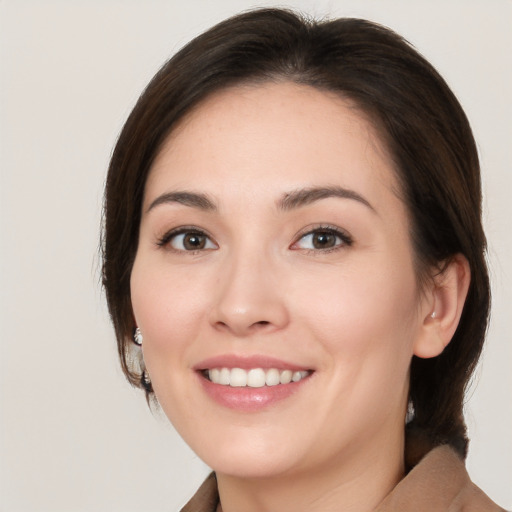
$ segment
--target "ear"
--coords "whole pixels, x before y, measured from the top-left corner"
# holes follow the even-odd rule
[[[468,261],[462,254],[458,254],[449,260],[444,270],[433,277],[433,282],[426,291],[426,299],[422,305],[422,312],[423,322],[421,326],[421,332],[415,342],[413,354],[421,358],[430,358],[435,357],[442,353],[451,340],[458,326],[469,287],[470,281],[470,270]]]

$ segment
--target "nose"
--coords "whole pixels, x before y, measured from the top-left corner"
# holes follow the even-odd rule
[[[289,315],[285,300],[283,284],[278,270],[267,260],[256,257],[240,258],[225,265],[225,271],[219,275],[217,294],[215,294],[215,302],[212,308],[210,322],[215,329],[228,332],[237,337],[246,337],[256,333],[273,332],[285,327],[289,321]]]

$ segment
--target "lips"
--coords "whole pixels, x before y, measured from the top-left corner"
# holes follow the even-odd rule
[[[265,356],[259,356],[241,357],[233,355],[225,355],[216,357],[203,361],[194,367],[208,396],[221,405],[241,411],[256,411],[265,409],[293,395],[309,378],[315,371],[303,366]]]

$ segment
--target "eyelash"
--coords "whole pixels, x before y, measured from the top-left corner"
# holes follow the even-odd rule
[[[203,230],[194,226],[183,226],[178,228],[171,230],[167,232],[160,238],[158,240],[156,244],[160,248],[167,247],[170,251],[180,253],[185,252],[189,254],[195,254],[204,251],[209,249],[186,250],[176,249],[170,246],[172,239],[180,235],[188,234],[192,234],[206,237],[208,240],[212,241],[212,237],[207,233]]]
[[[347,247],[353,245],[353,239],[349,234],[339,228],[328,225],[320,225],[303,232],[298,235],[296,241],[289,247],[292,248],[307,236],[320,233],[331,235],[341,240],[341,242],[333,247],[322,249],[318,248],[310,249],[302,249],[298,248],[292,250],[301,250],[307,253],[311,253],[316,255],[330,253]],[[167,247],[174,252],[186,252],[190,254],[196,254],[209,249],[186,250],[176,249],[170,246],[170,242],[177,236],[185,234],[194,234],[205,237],[209,240],[214,243],[212,237],[202,229],[192,226],[183,226],[169,231],[159,238],[156,244],[159,247]]]
[[[308,230],[303,232],[298,235],[297,241],[292,244],[292,247],[297,244],[307,236],[320,233],[331,235],[341,240],[341,242],[333,247],[322,249],[317,248],[311,249],[302,249],[305,253],[315,255],[326,254],[350,247],[353,243],[352,237],[346,232],[337,227],[326,225],[322,225],[311,228],[308,228]],[[295,250],[301,250],[300,248]]]

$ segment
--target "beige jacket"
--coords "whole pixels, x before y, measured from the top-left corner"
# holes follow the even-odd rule
[[[437,447],[428,452],[383,501],[374,512],[506,512],[471,482],[463,462],[452,448],[446,445]],[[190,501],[182,508],[181,512],[215,512],[219,500],[215,476],[213,472],[205,481]]]

